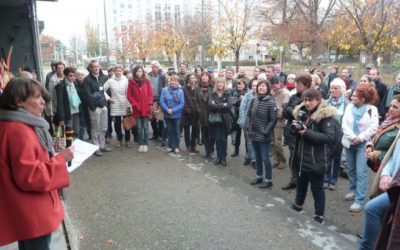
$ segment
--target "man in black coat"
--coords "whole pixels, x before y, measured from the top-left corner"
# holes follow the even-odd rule
[[[85,91],[82,101],[88,106],[91,125],[91,132],[92,140],[93,144],[98,145],[100,149],[94,153],[97,156],[101,156],[104,154],[101,152],[110,152],[112,149],[105,147],[105,136],[107,129],[108,117],[105,96],[104,99],[101,98],[95,101],[94,97],[96,93],[104,96],[104,92],[103,87],[104,83],[108,80],[107,76],[101,73],[99,62],[93,59],[89,64],[88,69],[90,73],[85,77],[83,84]]]

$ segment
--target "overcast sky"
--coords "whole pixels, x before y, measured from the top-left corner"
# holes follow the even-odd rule
[[[84,36],[86,20],[89,20],[93,25],[97,25],[98,21],[102,24],[103,8],[103,1],[95,0],[58,0],[58,2],[37,1],[37,5],[38,19],[45,22],[45,28],[42,34],[50,35],[62,41],[66,45],[68,46],[70,38],[74,33]]]

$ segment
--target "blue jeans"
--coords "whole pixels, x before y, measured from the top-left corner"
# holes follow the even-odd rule
[[[165,121],[167,126],[168,136],[169,146],[170,146],[172,150],[179,149],[180,139],[180,118],[176,119],[165,118]]]
[[[262,177],[265,181],[270,182],[272,181],[272,165],[270,155],[270,143],[268,142],[256,142],[254,141],[252,142],[255,154],[256,164],[257,167],[256,172],[256,176],[258,177]]]
[[[226,126],[223,124],[219,125],[212,126],[213,134],[215,135],[215,139],[217,155],[217,159],[221,160],[222,161],[226,161],[227,151],[227,139],[228,135]]]
[[[149,121],[147,117],[138,117],[140,118],[136,118],[138,135],[139,139],[139,145],[148,145],[149,126]]]
[[[380,230],[383,218],[390,203],[387,193],[385,192],[376,197],[369,201],[367,203],[364,209],[364,230],[363,237],[360,243],[360,250],[365,250],[374,249],[376,239]]]
[[[310,175],[302,173],[301,175],[297,177],[297,183],[295,203],[299,206],[303,206],[307,193],[308,187],[308,183],[310,183],[313,196],[314,200],[314,205],[315,215],[320,216],[324,216],[325,202],[325,191],[323,187],[324,179],[324,175],[318,176]]]
[[[365,147],[365,143],[362,143],[358,145],[353,145],[348,149],[346,149],[346,156],[348,173],[349,185],[349,191],[355,193],[355,202],[360,203],[358,204],[363,204],[368,191],[368,172],[367,159],[364,154]]]
[[[246,158],[251,160],[252,162],[255,161],[255,154],[254,150],[253,145],[247,131],[247,129],[243,129],[244,133],[245,140],[246,152]]]

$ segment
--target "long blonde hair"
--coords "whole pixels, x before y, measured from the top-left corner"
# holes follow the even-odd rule
[[[219,77],[215,79],[214,90],[213,88],[214,92],[217,92],[217,84],[221,82],[222,83],[224,83],[224,89],[223,91],[225,92],[227,88],[227,86],[226,79],[222,77]]]

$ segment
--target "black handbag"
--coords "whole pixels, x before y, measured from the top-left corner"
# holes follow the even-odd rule
[[[211,124],[222,123],[223,121],[221,113],[216,113],[210,112],[208,116],[208,122]]]
[[[103,91],[101,90],[97,91],[96,91],[90,94],[90,99],[93,104],[97,107],[104,107],[106,104],[106,99]]]

